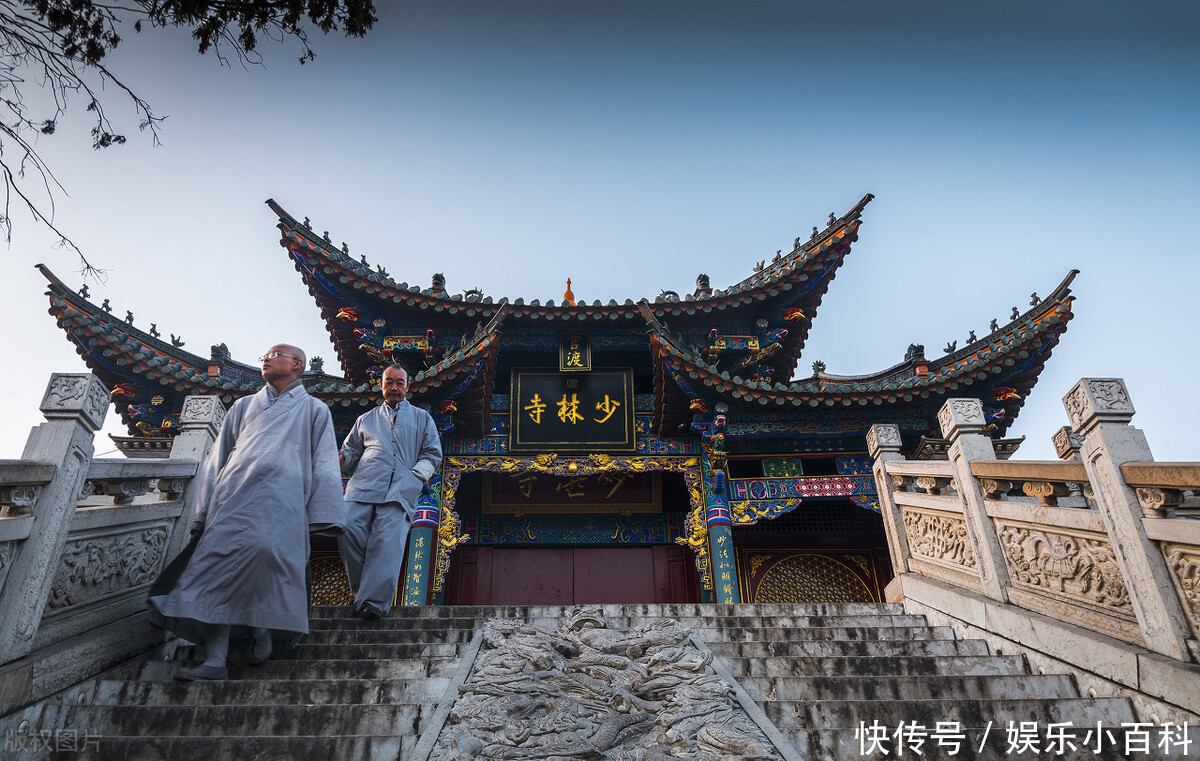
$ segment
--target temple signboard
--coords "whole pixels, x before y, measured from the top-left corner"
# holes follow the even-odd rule
[[[631,370],[611,370],[567,373],[516,370],[512,373],[509,452],[634,452],[635,448],[633,381]]]

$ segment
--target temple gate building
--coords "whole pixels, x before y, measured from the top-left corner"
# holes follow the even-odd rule
[[[569,282],[562,303],[496,299],[474,290],[451,294],[439,274],[428,288],[397,281],[268,201],[279,219],[280,241],[325,321],[342,373],[333,376],[315,360],[303,379],[308,391],[329,405],[340,441],[356,418],[378,403],[380,368],[396,360],[411,369],[410,402],[430,410],[442,436],[445,461],[420,499],[397,597],[405,604],[554,604],[616,602],[879,602],[893,571],[865,439],[872,423],[898,425],[905,453],[915,459],[944,457],[946,443],[938,437],[937,412],[947,397],[978,397],[998,455],[1011,455],[1020,441],[1003,438],[1072,316],[1071,273],[1053,292],[979,338],[930,360],[920,345],[909,346],[901,362],[866,376],[833,376],[817,361],[806,376],[796,370],[819,305],[858,236],[869,194],[847,212],[728,288],[716,289],[700,274],[694,292],[621,303],[575,301]],[[264,385],[257,366],[234,360],[222,343],[205,359],[77,294],[45,268],[51,312],[92,371],[106,383],[130,436],[116,441],[129,457],[166,456],[186,395],[214,395],[226,405]],[[314,543],[311,564],[314,602],[346,603],[350,596],[335,545]]]

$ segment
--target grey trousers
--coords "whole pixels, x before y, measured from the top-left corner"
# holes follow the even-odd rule
[[[368,503],[346,500],[347,514],[345,531],[338,539],[340,553],[347,571],[351,587],[355,593],[354,606],[357,609],[367,602],[386,615],[391,610],[405,556],[406,542],[414,511],[396,502],[380,503]]]

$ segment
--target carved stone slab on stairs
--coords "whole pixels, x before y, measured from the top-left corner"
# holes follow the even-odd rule
[[[430,758],[442,761],[473,761],[477,759],[613,759],[619,761],[673,761],[680,758],[707,761],[734,758],[762,761],[782,759],[763,733],[736,701],[732,686],[708,667],[713,654],[696,649],[689,641],[690,629],[673,621],[621,630],[609,628],[599,608],[576,608],[565,613],[555,629],[497,618],[484,623],[484,642],[472,672],[462,687]]]

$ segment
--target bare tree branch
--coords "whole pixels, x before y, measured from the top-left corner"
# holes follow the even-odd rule
[[[94,150],[126,144],[126,137],[109,118],[100,91],[110,85],[116,88],[117,99],[133,107],[139,131],[148,131],[154,144],[159,145],[159,128],[165,117],[156,116],[150,105],[103,64],[103,59],[123,41],[118,30],[128,23],[139,34],[146,23],[150,28],[181,27],[190,29],[201,55],[211,50],[222,64],[229,65],[228,50],[244,66],[262,64],[257,48],[260,38],[277,43],[292,40],[300,44],[300,64],[315,59],[306,28],[310,25],[325,33],[341,30],[349,36],[362,37],[377,21],[372,0],[132,0],[123,3],[88,0],[0,0],[0,174],[4,190],[0,230],[11,245],[14,206],[22,208],[59,238],[59,245],[77,254],[84,274],[102,280],[104,272],[95,268],[80,249],[55,223],[55,196],[66,192],[30,141],[37,136],[53,136],[72,99],[83,100],[85,110],[92,115],[90,132]],[[30,87],[48,94],[50,105],[35,109],[25,98]]]

